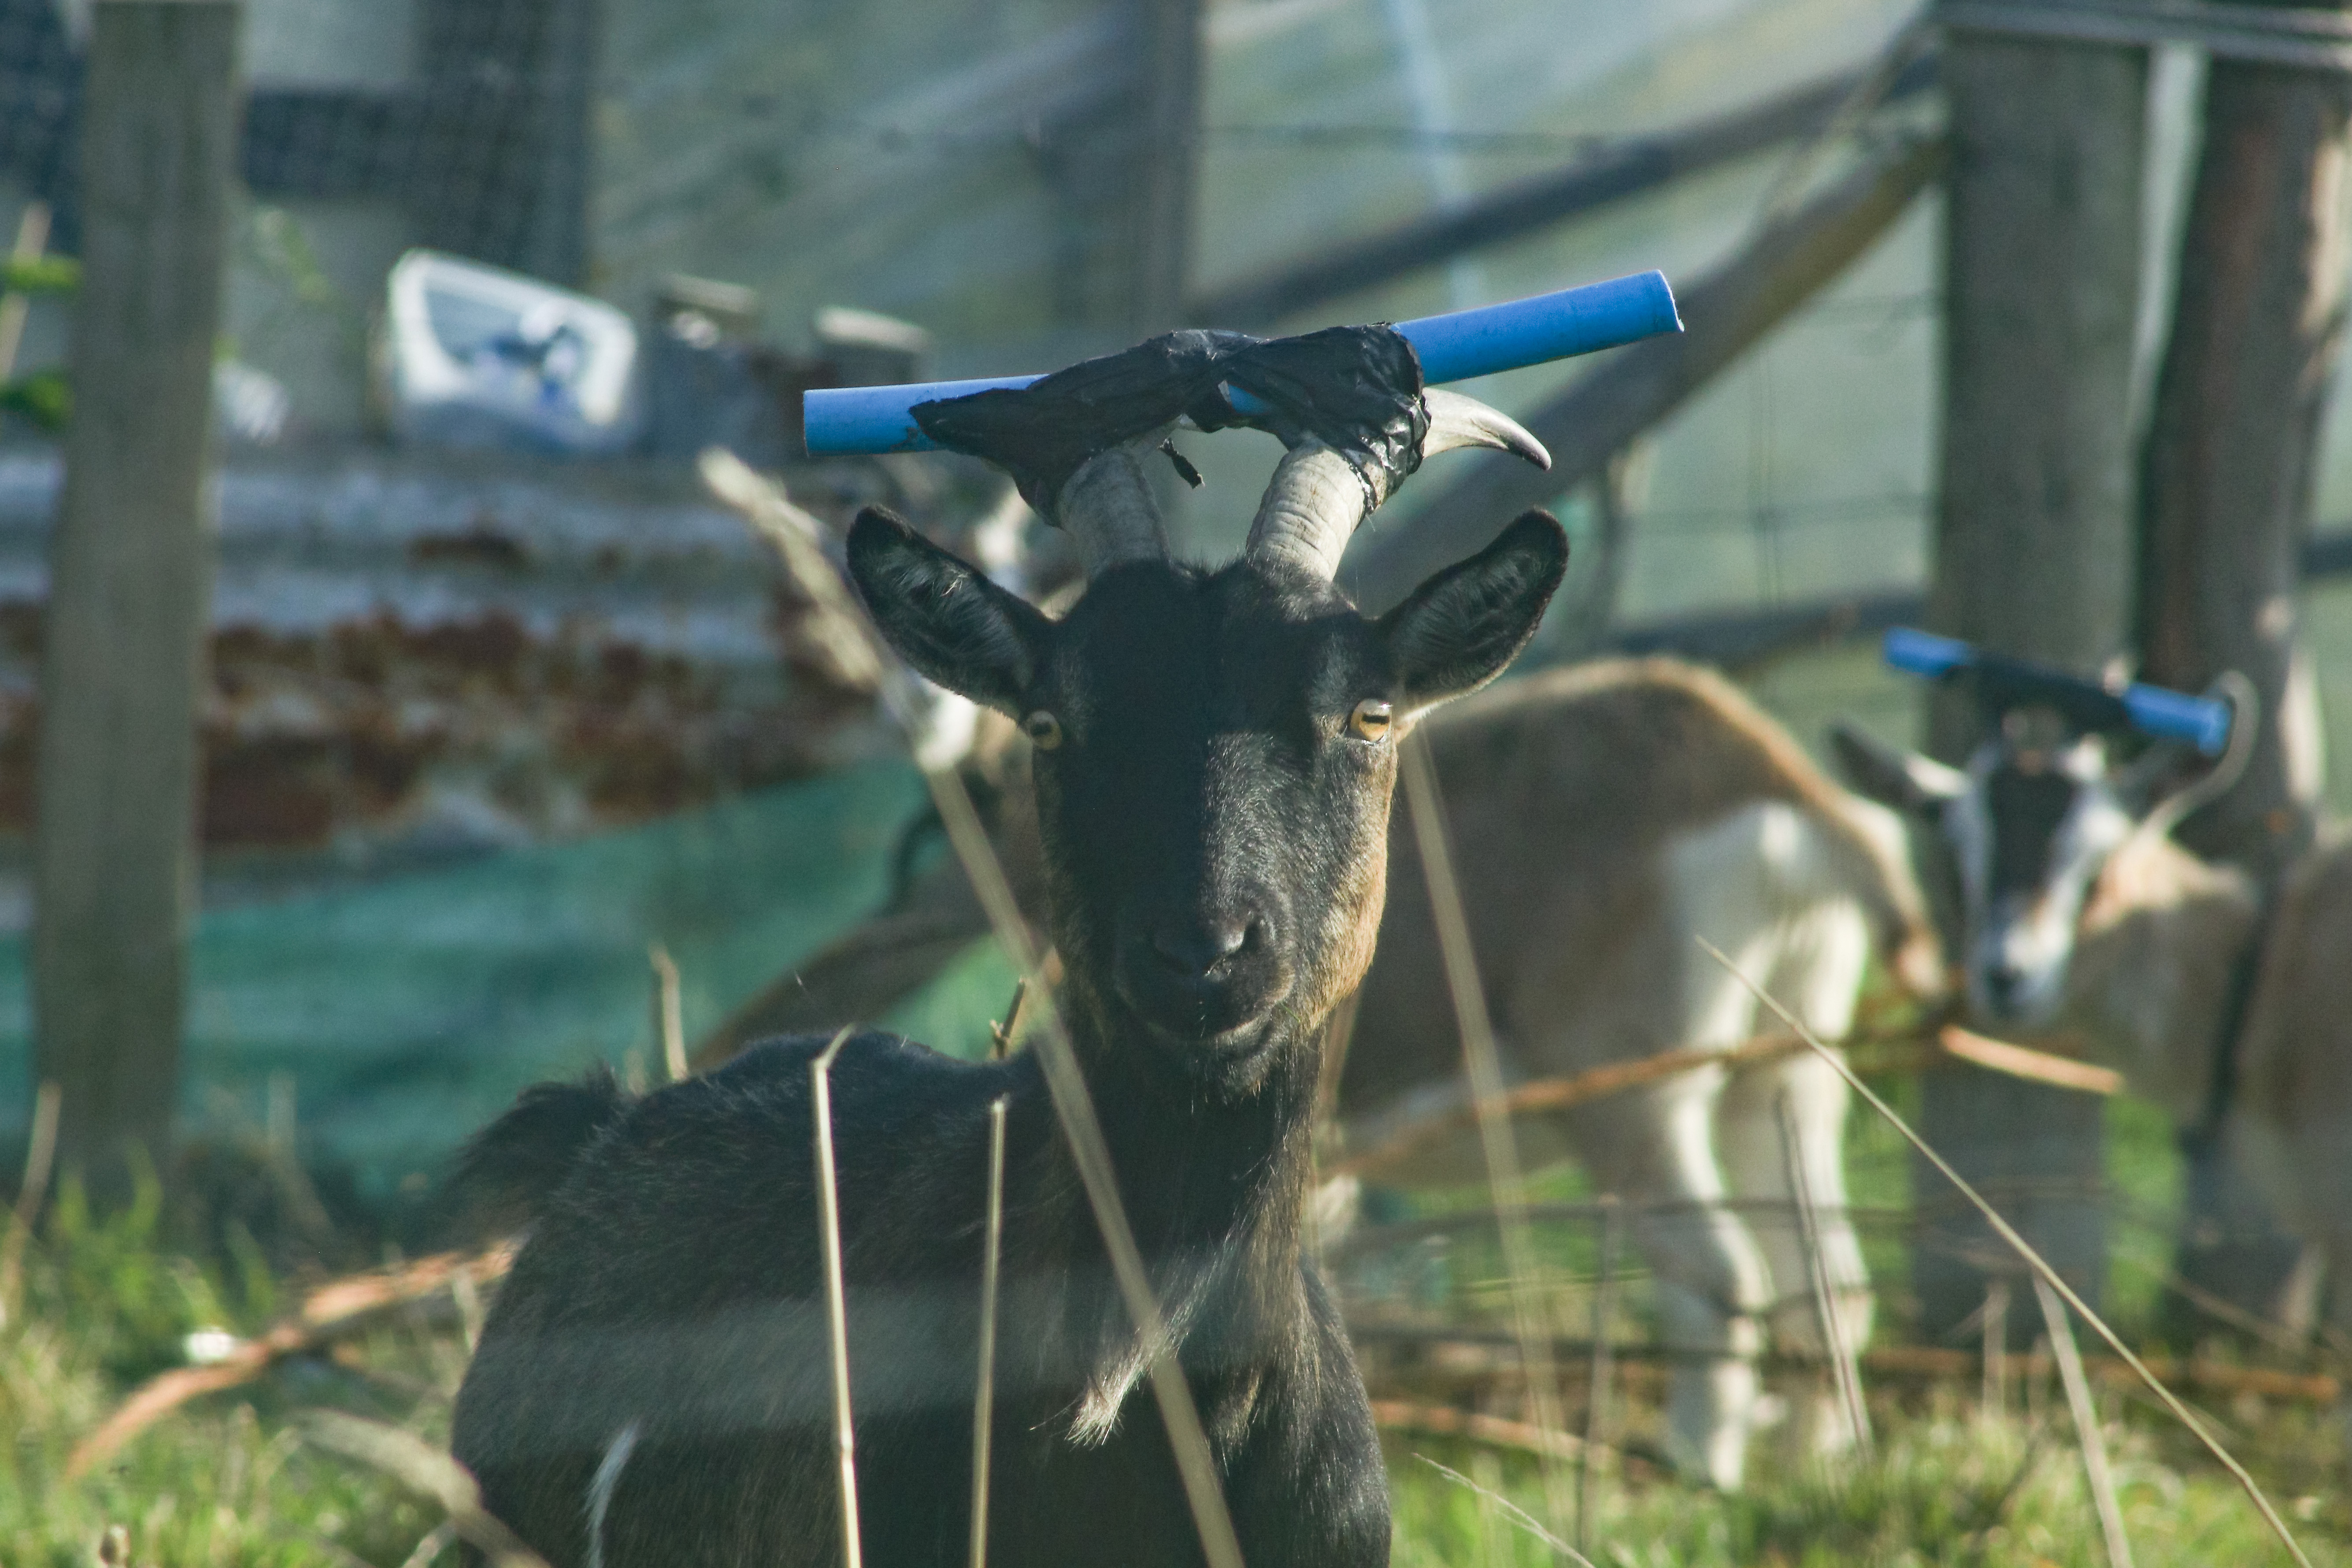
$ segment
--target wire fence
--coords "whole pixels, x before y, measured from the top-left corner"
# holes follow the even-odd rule
[[[238,172],[258,199],[390,199],[413,215],[425,244],[572,284],[586,273],[587,161],[596,7],[590,0],[416,0],[415,72],[401,88],[286,86],[255,82],[246,102]],[[82,45],[56,0],[0,0],[0,174],[47,203],[55,216],[54,247],[76,255],[79,242],[79,143],[83,76]]]

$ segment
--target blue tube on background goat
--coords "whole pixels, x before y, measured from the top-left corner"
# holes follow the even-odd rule
[[[2233,715],[2230,702],[2135,682],[2117,689],[2042,664],[1981,650],[1966,642],[1906,627],[1894,627],[1885,634],[1883,657],[1890,667],[1935,679],[1967,675],[1976,678],[1979,700],[1990,715],[2011,708],[2038,703],[2058,709],[2070,721],[2085,730],[2133,728],[2153,738],[2189,743],[2204,755],[2217,756],[2227,748]]]
[[[1538,364],[1683,330],[1670,288],[1663,274],[1655,270],[1500,304],[1396,323],[1396,331],[1412,343],[1428,384],[1439,384]],[[1002,387],[1021,387],[1041,378],[1034,374],[884,386],[811,390],[804,396],[804,439],[811,456],[863,454],[933,449],[908,413],[914,405]],[[1248,411],[1246,395],[1236,395],[1235,405]]]

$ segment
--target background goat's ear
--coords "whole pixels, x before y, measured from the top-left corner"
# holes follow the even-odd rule
[[[1570,549],[1564,531],[1550,514],[1532,510],[1517,518],[1486,550],[1432,576],[1377,624],[1392,659],[1408,710],[1420,710],[1479,688],[1498,674],[1532,637],[1565,571]]]
[[[1051,624],[1039,612],[877,507],[862,510],[847,535],[849,573],[884,638],[914,669],[939,686],[1018,718],[1051,635]]]
[[[1836,764],[1851,787],[1866,797],[1906,814],[1933,820],[1944,807],[1967,791],[1967,776],[1958,770],[1909,751],[1889,746],[1844,721],[1832,722],[1828,735]]]

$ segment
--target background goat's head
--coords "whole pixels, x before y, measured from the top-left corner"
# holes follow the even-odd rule
[[[1298,441],[1276,472],[1242,558],[1213,571],[1171,562],[1141,467],[1161,437],[1157,431],[1092,456],[1055,489],[1058,517],[1088,560],[1089,589],[1066,618],[1054,621],[881,511],[861,514],[848,540],[850,569],[886,637],[927,679],[1013,717],[1031,737],[1055,939],[1066,958],[1076,1015],[1098,1035],[1135,1038],[1210,1095],[1252,1092],[1282,1047],[1304,1041],[1368,967],[1384,892],[1387,816],[1399,743],[1420,712],[1491,679],[1528,641],[1566,566],[1566,538],[1548,515],[1523,515],[1486,550],[1425,582],[1405,603],[1377,620],[1361,616],[1330,581],[1341,545],[1391,482],[1316,440]],[[1475,443],[1542,456],[1532,437],[1469,400],[1432,393],[1422,454]]]
[[[2104,736],[2068,732],[2052,714],[2023,709],[2011,711],[1960,770],[1884,743],[1845,725],[1834,727],[1831,736],[1841,769],[1856,790],[1905,813],[1924,828],[1933,864],[1926,868],[1942,892],[1936,901],[1946,949],[1962,962],[1970,1010],[1988,1023],[2037,1028],[2052,1023],[2062,1008],[2084,908],[2111,858],[2142,827],[2166,832],[2187,804],[2186,793],[2161,799],[2157,780],[2179,760],[2171,748],[2155,747],[2129,765],[2116,766]]]

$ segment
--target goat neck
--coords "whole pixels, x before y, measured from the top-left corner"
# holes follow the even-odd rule
[[[2259,909],[2252,881],[2239,869],[2206,862],[2161,835],[2135,832],[2106,863],[2081,915],[2068,987],[2067,1018],[2089,1032],[2099,1049],[2123,1069],[2137,1093],[2163,1104],[2179,1125],[2192,1125],[2202,1116],[2212,1077],[2212,1061],[2237,967],[2255,932]]]

